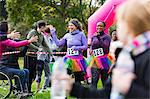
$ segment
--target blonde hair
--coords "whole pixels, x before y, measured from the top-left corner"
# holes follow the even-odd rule
[[[125,3],[120,6],[117,10],[117,21],[123,20],[128,26],[134,34],[135,36],[140,34],[142,33],[150,30],[150,0],[127,0]]]

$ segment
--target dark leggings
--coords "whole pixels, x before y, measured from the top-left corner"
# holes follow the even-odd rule
[[[84,71],[72,72],[73,71],[67,68],[67,74],[71,75],[72,73],[75,79],[75,82],[78,83],[82,84],[81,83],[81,81],[84,81],[85,72]]]
[[[101,79],[103,86],[105,82],[108,78],[108,70],[107,69],[103,69],[93,68],[92,66],[91,70],[92,76],[92,86],[96,88],[97,88],[97,84],[99,79],[100,74],[101,75]]]
[[[84,81],[85,72],[84,71],[80,71],[78,72],[73,72],[73,73],[75,77],[75,82],[80,83],[81,85],[81,81]]]
[[[31,91],[32,82],[35,80],[36,75],[36,71],[37,59],[36,57],[25,56],[24,61],[24,68],[25,68],[29,70],[29,82],[28,89],[30,93]]]

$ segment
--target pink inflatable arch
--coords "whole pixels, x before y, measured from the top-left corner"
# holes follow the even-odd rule
[[[89,17],[88,22],[88,40],[90,40],[94,32],[95,34],[96,30],[96,26],[97,22],[102,21],[104,21],[106,24],[106,33],[108,33],[108,29],[114,22],[115,15],[115,11],[116,7],[122,3],[122,2],[126,0],[106,0],[106,1],[95,13]]]

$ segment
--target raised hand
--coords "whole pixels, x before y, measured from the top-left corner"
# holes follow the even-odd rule
[[[16,30],[12,31],[9,35],[8,33],[7,37],[12,39],[16,39],[20,38],[20,32],[16,32]]]
[[[90,48],[89,50],[89,54],[92,55],[93,55],[93,52]]]
[[[51,25],[50,30],[52,35],[56,35],[56,28],[52,26]]]
[[[38,36],[32,36],[28,41],[30,43],[39,41],[38,40]]]
[[[94,36],[97,36],[98,34],[98,32],[96,32],[95,31]]]

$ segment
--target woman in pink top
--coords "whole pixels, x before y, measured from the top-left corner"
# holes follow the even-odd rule
[[[20,79],[24,90],[25,90],[24,87],[25,85],[28,81],[28,79],[26,78],[29,73],[28,74],[23,70],[18,69],[14,68],[9,67],[11,66],[2,65],[2,61],[1,61],[2,59],[0,58],[0,71],[5,73],[9,75],[9,76],[18,75]],[[20,47],[28,45],[29,43],[36,42],[38,38],[37,36],[33,36],[31,39],[18,42],[16,42],[12,40],[8,39],[6,40],[0,41],[0,49],[3,54],[5,51],[6,46],[16,47]],[[5,22],[0,22],[0,35],[6,35],[6,34],[8,31],[8,26],[7,22],[3,21]]]
[[[9,39],[2,41],[0,41],[0,49],[2,53],[4,52],[5,48],[5,46],[20,47],[25,46],[29,44],[29,43],[36,42],[38,38],[37,36],[33,37],[32,38],[28,40],[24,40],[19,42],[15,42],[15,41]],[[6,35],[8,32],[8,23],[6,21],[2,21],[1,23],[0,21],[0,35]]]
[[[16,33],[13,31],[9,34],[0,35],[0,58],[2,54],[1,50],[2,52],[1,47],[1,41],[4,41],[8,39],[9,38],[10,38],[14,39],[20,37],[20,34],[18,33]]]

